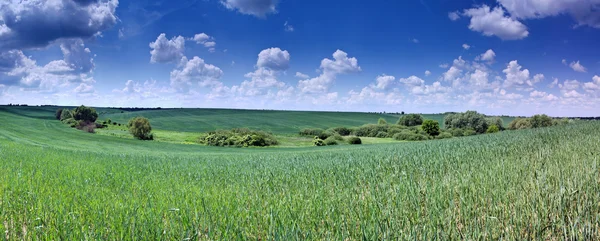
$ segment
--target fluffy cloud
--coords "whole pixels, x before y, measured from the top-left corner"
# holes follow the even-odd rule
[[[0,3],[0,51],[11,49],[22,49],[44,47],[56,40],[71,38],[90,38],[100,32],[108,29],[116,23],[117,19],[115,12],[118,5],[118,0],[91,1],[83,1],[63,0],[57,1],[35,0],[28,1],[4,1]]]
[[[447,14],[449,15],[448,16],[450,20],[455,21],[459,19],[460,17],[459,13],[455,12],[451,12]]]
[[[592,82],[587,82],[583,84],[583,88],[588,92],[595,92],[600,91],[600,76],[595,75],[592,79]]]
[[[389,88],[394,82],[396,77],[383,74],[384,75],[381,75],[376,78],[376,82],[374,86],[375,88],[385,90]]]
[[[462,45],[463,49],[468,50],[472,47],[471,46],[467,44],[464,44]]]
[[[257,67],[262,68],[268,68],[273,70],[280,71],[285,70],[289,68],[290,56],[289,52],[278,48],[270,48],[261,51],[258,56]]]
[[[85,47],[83,41],[80,39],[70,39],[62,42],[60,46],[62,52],[64,56],[64,60],[67,65],[71,67],[74,71],[79,72],[85,73],[89,72],[94,69],[95,65],[94,64],[92,55],[90,49]]]
[[[476,58],[482,61],[494,62],[496,55],[495,53],[492,49],[490,49]]]
[[[320,68],[322,72],[320,76],[310,79],[304,80],[300,80],[298,84],[298,89],[303,93],[313,93],[313,94],[326,92],[331,84],[336,78],[340,74],[344,74],[361,71],[361,69],[356,58],[349,58],[347,54],[344,51],[338,50],[333,53],[333,60],[326,58],[321,61]]]
[[[423,79],[419,78],[416,76],[411,76],[407,78],[401,78],[400,77],[399,82],[404,84],[408,86],[420,86],[424,84],[425,82]]]
[[[214,65],[208,64],[202,59],[196,56],[189,60],[185,57],[182,57],[178,68],[171,71],[170,75],[171,87],[180,92],[187,93],[192,85],[196,83],[203,87],[210,86],[214,86],[220,84],[219,80],[223,74],[222,70]]]
[[[94,93],[95,91],[93,86],[89,84],[84,83],[80,83],[80,85],[75,88],[74,91],[76,93],[81,94],[85,94]]]
[[[497,0],[511,15],[513,17],[521,19],[533,19],[549,17],[564,14],[568,14],[573,17],[579,26],[585,25],[596,28],[600,28],[600,15],[598,11],[600,7],[600,1],[596,0],[555,0],[551,1],[545,0]]]
[[[539,99],[543,101],[555,101],[559,99],[557,96],[541,91],[540,91],[535,90],[530,93],[530,97],[534,98],[535,99]]]
[[[466,9],[463,14],[471,18],[469,26],[469,29],[479,32],[486,36],[496,36],[504,40],[515,40],[522,39],[528,36],[529,34],[527,27],[520,22],[505,15],[504,11],[500,6],[493,9],[486,5],[482,6],[477,8]]]
[[[221,0],[221,3],[228,9],[232,10],[236,10],[243,14],[252,15],[258,17],[264,18],[268,14],[277,12],[276,8],[279,0]]]
[[[182,59],[185,48],[185,41],[184,37],[180,36],[174,37],[170,40],[167,39],[165,34],[163,33],[157,37],[156,41],[150,43],[149,46],[152,50],[150,51],[152,63],[167,63]]]
[[[200,44],[207,48],[209,48],[209,52],[214,52],[215,50],[216,42],[215,42],[213,37],[210,36],[205,33],[198,33],[200,34],[195,34],[194,37],[190,38],[190,40],[192,40],[196,42],[198,44]]]
[[[586,68],[582,65],[581,66],[580,61],[576,61],[578,62],[573,62],[568,66],[571,68],[575,71],[577,72],[581,72],[583,73],[587,72]]]
[[[304,74],[300,72],[296,72],[295,77],[303,79],[307,79],[311,77],[310,76],[306,74]]]
[[[576,80],[565,80],[563,84],[559,85],[560,89],[564,91],[575,90],[579,88],[580,86],[580,82]]]
[[[530,87],[537,82],[541,81],[543,79],[543,75],[537,75],[532,81],[530,78],[530,73],[528,69],[521,70],[522,66],[518,64],[518,60],[513,60],[506,66],[508,67],[502,71],[506,74],[506,78],[504,82],[504,87],[507,88],[513,86],[521,87],[526,86]]]
[[[424,73],[425,76],[430,76],[431,74],[432,73],[428,70],[427,69]]]

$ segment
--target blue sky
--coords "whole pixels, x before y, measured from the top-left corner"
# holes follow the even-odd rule
[[[480,1],[422,0],[390,1],[335,1],[219,0],[149,1],[101,0],[11,0],[0,4],[0,104],[12,103],[109,106],[235,108],[410,112],[433,113],[452,111],[476,110],[488,114],[528,115],[543,113],[558,116],[600,116],[600,48],[596,47],[600,34],[600,0],[512,0]]]

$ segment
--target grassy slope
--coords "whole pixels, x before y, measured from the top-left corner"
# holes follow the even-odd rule
[[[321,128],[326,129],[332,127],[344,126],[349,127],[359,126],[369,123],[377,123],[379,118],[384,118],[390,123],[396,123],[399,117],[398,115],[362,113],[340,112],[317,112],[295,111],[272,111],[250,110],[206,109],[167,109],[163,110],[154,110],[107,114],[101,115],[100,119],[110,118],[120,123],[126,123],[130,118],[138,116],[143,116],[150,119],[154,128],[164,130],[178,131],[205,132],[218,129],[228,129],[238,127],[248,127],[252,129],[257,129],[269,131],[278,134],[296,134],[300,130],[304,128]],[[443,115],[427,114],[423,118],[438,120],[443,128]],[[504,120],[506,126],[513,119],[505,116]]]
[[[216,148],[138,141],[89,134],[70,129],[45,117],[42,112],[13,114],[0,111],[0,220],[0,236],[9,239],[75,240],[82,239],[138,239],[142,240],[195,239],[219,240],[246,239],[316,240],[439,239],[445,240],[520,239],[546,239],[597,240],[600,236],[600,168],[598,158],[600,121],[544,129],[528,130],[445,140],[371,146],[348,146],[289,149],[244,149]]]

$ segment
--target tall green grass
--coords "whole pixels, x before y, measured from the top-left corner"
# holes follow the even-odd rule
[[[425,142],[295,149],[245,150],[226,148],[214,148],[128,140],[73,131],[53,121],[0,113],[0,235],[0,239],[61,240],[103,239],[110,240],[242,240],[246,239],[277,240],[447,240],[454,239],[481,240],[494,239],[517,240],[599,240],[600,218],[599,122],[587,122],[564,126]]]

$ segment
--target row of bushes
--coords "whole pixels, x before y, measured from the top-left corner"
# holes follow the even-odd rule
[[[237,128],[229,130],[220,130],[209,132],[207,135],[200,137],[199,142],[210,146],[219,146],[223,147],[227,146],[236,147],[245,147],[256,146],[261,147],[277,145],[279,143],[274,136],[270,133],[265,132],[261,131],[252,130],[245,128]]]
[[[530,118],[516,118],[508,125],[508,129],[513,130],[536,128],[547,127],[567,124],[572,121],[566,118],[560,119],[554,119],[546,115],[535,115]]]
[[[314,146],[325,146],[338,145],[340,141],[344,141],[344,138],[340,135],[333,135],[323,140],[318,137],[319,136],[315,136],[313,143]],[[345,141],[349,144],[354,145],[362,144],[362,140],[358,137],[347,137]]]

